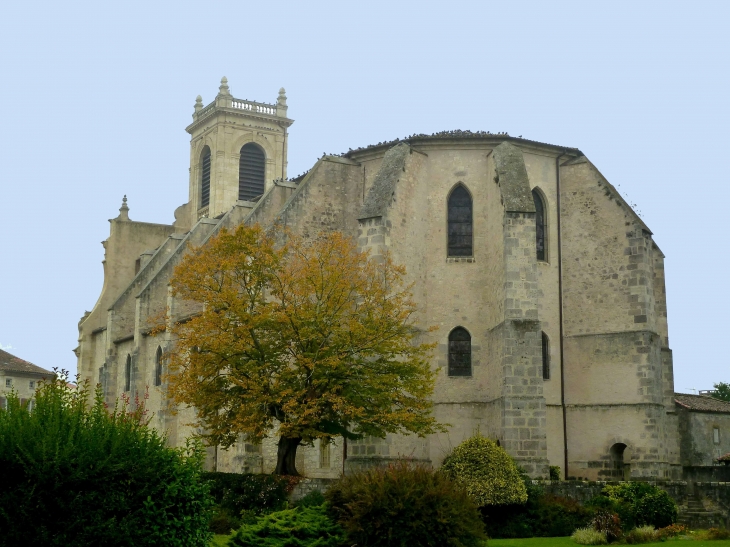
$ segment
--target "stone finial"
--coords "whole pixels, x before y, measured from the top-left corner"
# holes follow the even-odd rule
[[[286,117],[287,113],[287,104],[286,102],[287,98],[285,93],[285,89],[283,87],[279,89],[279,94],[277,100],[277,105],[276,110],[277,116],[282,117]]]
[[[202,99],[202,98],[199,94],[196,98],[194,107],[195,113],[197,113],[203,108]]]
[[[219,88],[219,96],[230,96],[230,92],[227,79],[224,75],[221,80],[221,84]]]
[[[129,219],[128,213],[129,209],[128,205],[127,204],[127,199],[126,195],[124,195],[122,203],[122,205],[119,210],[120,212],[119,217],[118,215],[117,220],[128,221]]]

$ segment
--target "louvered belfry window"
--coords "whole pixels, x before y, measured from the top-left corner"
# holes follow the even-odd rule
[[[263,150],[257,145],[253,143],[248,143],[242,147],[240,152],[239,173],[239,200],[245,200],[250,201],[264,193],[265,173],[265,165],[266,159]]]
[[[472,376],[471,365],[471,337],[468,331],[462,327],[456,327],[449,335],[448,376]]]
[[[536,228],[536,258],[540,261],[546,261],[546,221],[544,203],[539,191],[533,189],[532,193],[536,212],[535,220]]]
[[[472,215],[472,200],[470,195],[464,187],[459,184],[453,191],[449,197],[448,202],[448,257],[471,257],[473,254],[473,247],[472,232],[473,228]]]
[[[201,192],[201,208],[209,206],[210,194],[211,157],[210,149],[207,146],[203,152],[202,163]]]

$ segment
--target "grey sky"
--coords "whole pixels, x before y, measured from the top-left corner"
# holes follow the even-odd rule
[[[274,103],[279,87],[286,87],[292,125],[289,152],[289,176],[304,172],[323,152],[334,153],[407,135],[453,129],[488,130],[581,149],[640,213],[666,257],[670,336],[678,391],[710,388],[713,382],[730,380],[727,352],[718,342],[727,336],[729,293],[724,284],[727,259],[726,165],[729,117],[729,2],[536,2],[286,2],[15,2],[4,5],[0,17],[0,103],[4,112],[0,146],[4,157],[0,174],[0,346],[47,369],[56,366],[74,370],[78,319],[93,306],[103,284],[101,242],[126,193],[133,220],[171,223],[175,207],[188,200],[189,139],[183,128],[190,123],[196,94],[202,94],[205,105],[213,99],[221,76],[227,75],[233,96]]]

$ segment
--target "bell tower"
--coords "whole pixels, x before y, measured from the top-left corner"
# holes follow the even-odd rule
[[[231,95],[226,77],[223,77],[215,100],[204,107],[201,96],[196,97],[192,123],[185,129],[191,136],[189,200],[193,223],[202,217],[214,217],[228,210],[239,200],[255,201],[272,185],[274,180],[286,177],[288,128],[294,121],[288,118],[285,90],[281,88],[275,104],[236,99]]]

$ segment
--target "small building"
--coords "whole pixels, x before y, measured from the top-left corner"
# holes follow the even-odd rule
[[[0,350],[0,408],[6,408],[8,395],[13,391],[17,392],[22,404],[32,400],[39,382],[45,378],[54,377],[54,373],[13,355],[3,350]]]
[[[730,452],[730,402],[723,401],[703,394],[698,395],[675,393],[675,403],[678,417],[680,446],[680,456],[681,464],[685,471],[685,476],[692,476],[712,478],[719,471],[711,468],[719,466],[722,457]]]

